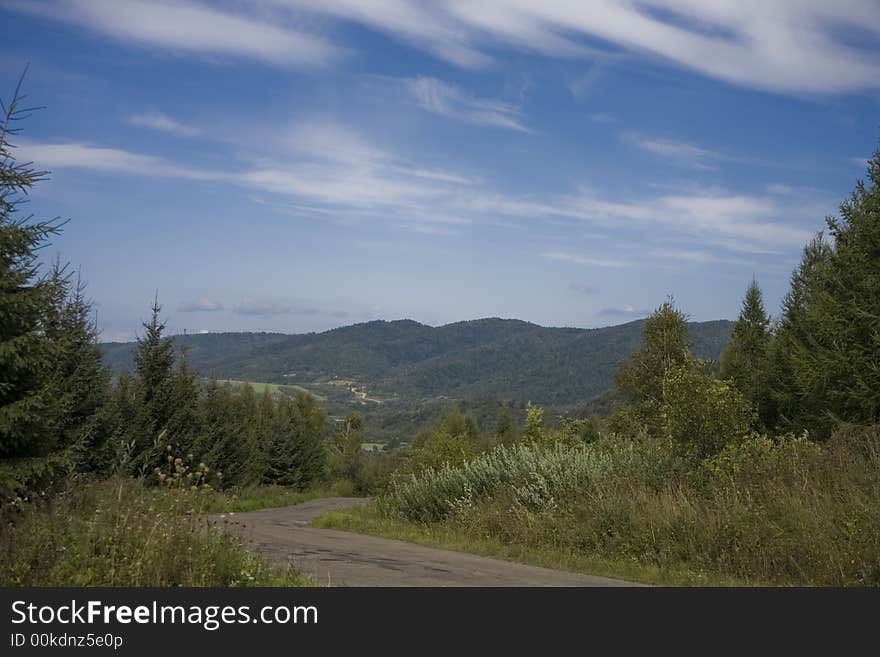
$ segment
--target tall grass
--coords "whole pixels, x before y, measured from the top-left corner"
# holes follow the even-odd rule
[[[274,570],[264,561],[246,551],[241,541],[209,525],[202,514],[211,508],[215,494],[211,491],[144,487],[139,480],[120,478],[97,483],[77,484],[45,505],[28,508],[0,530],[0,586],[238,586],[261,585],[298,586],[304,583],[295,573]]]
[[[689,466],[670,457],[662,446],[627,443],[548,449],[528,447],[501,448],[459,467],[446,467],[398,482],[384,503],[385,514],[443,527],[474,540],[490,539],[508,544],[640,564],[662,570],[684,570],[748,582],[815,585],[880,585],[880,427],[844,430],[823,446],[793,436],[774,440],[758,436],[728,448],[709,461]]]

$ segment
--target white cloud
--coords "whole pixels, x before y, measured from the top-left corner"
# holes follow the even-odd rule
[[[320,314],[317,309],[309,307],[300,307],[284,302],[264,301],[249,299],[242,301],[233,308],[234,312],[241,315],[249,315],[265,317],[275,315],[291,314],[292,315],[306,315],[311,316]]]
[[[198,135],[200,131],[196,128],[179,122],[164,114],[157,112],[138,114],[129,117],[129,123],[139,127],[143,127],[179,136],[190,137]]]
[[[450,171],[428,169],[377,146],[349,128],[325,122],[291,126],[286,154],[219,171],[182,166],[158,157],[86,144],[22,144],[22,156],[44,168],[85,168],[109,174],[125,174],[224,182],[274,197],[260,198],[259,202],[278,211],[297,215],[325,217],[335,221],[387,221],[412,230],[441,232],[471,224],[502,225],[512,219],[531,222],[583,222],[602,230],[639,231],[639,243],[655,234],[688,241],[703,250],[721,248],[738,253],[769,254],[803,246],[821,226],[820,219],[830,210],[817,200],[779,203],[778,195],[754,196],[714,190],[688,190],[652,196],[637,192],[625,200],[606,199],[584,190],[574,194],[533,198],[497,193],[476,179]],[[597,267],[625,267],[632,263],[605,255],[577,254],[561,248],[544,256]],[[815,225],[804,228],[791,222],[788,217],[815,218]]]
[[[870,158],[866,157],[854,157],[849,159],[850,163],[863,169],[867,168]]]
[[[459,231],[440,226],[428,224],[406,224],[401,227],[409,231],[422,234],[440,236],[449,236],[458,235]]]
[[[771,183],[766,186],[767,192],[771,194],[779,195],[784,196],[789,196],[795,192],[795,188],[789,185],[782,184],[778,183]]]
[[[671,248],[673,249],[652,249],[648,254],[657,257],[675,260],[678,263],[710,264],[715,265],[720,264],[743,265],[754,265],[754,262],[740,258],[730,258],[722,256],[716,253],[700,250],[694,250]]]
[[[723,245],[726,241],[732,250],[749,253],[766,253],[776,248],[800,248],[815,232],[781,221],[787,214],[810,217],[800,208],[779,207],[770,198],[725,193],[714,191],[681,193],[650,197],[641,197],[625,201],[613,201],[600,198],[586,191],[575,195],[538,201],[511,197],[485,195],[470,200],[471,209],[482,214],[497,214],[533,219],[557,217],[588,222],[604,229],[612,226],[617,229],[659,230],[689,237],[706,244]]]
[[[880,4],[873,0],[773,0],[640,0],[594,0],[585,3],[562,0],[497,0],[471,1],[449,0],[427,3],[399,0],[270,0],[274,5],[311,11],[356,22],[392,35],[458,65],[467,67],[484,66],[491,60],[486,52],[501,45],[561,57],[597,57],[592,43],[606,44],[606,53],[623,50],[634,55],[683,68],[741,86],[790,93],[829,93],[876,89],[880,84],[880,61],[871,46],[860,47],[844,37],[855,29],[864,35],[863,44],[880,35]]]
[[[363,24],[370,28],[398,38],[418,48],[425,49],[439,57],[456,65],[469,69],[485,67],[491,63],[491,58],[469,42],[469,34],[449,16],[442,3],[416,2],[409,0],[324,0],[266,0],[267,4],[296,11],[305,10]]]
[[[178,312],[212,312],[221,311],[224,309],[224,305],[219,301],[202,297],[194,301],[180,303],[178,307]]]
[[[282,141],[292,152],[309,160],[338,162],[358,166],[374,166],[393,159],[389,153],[371,143],[356,131],[341,124],[323,119],[312,119],[301,121],[290,126],[282,136]]]
[[[183,53],[245,57],[281,66],[316,67],[339,59],[340,49],[324,38],[300,28],[313,15],[358,23],[393,37],[463,68],[485,68],[493,63],[493,56],[503,47],[570,59],[614,59],[622,53],[685,69],[741,86],[785,93],[842,93],[880,88],[880,59],[873,45],[880,33],[880,4],[873,0],[639,0],[593,0],[584,3],[565,0],[435,0],[262,0],[258,3],[223,3],[221,10],[203,0],[7,0],[5,6],[73,23],[122,42]],[[847,37],[854,33],[861,35],[858,40]]]
[[[523,132],[529,131],[521,121],[521,113],[518,107],[507,102],[475,97],[452,85],[430,77],[420,77],[407,81],[407,89],[420,106],[427,111],[449,118],[473,124],[510,129]]]
[[[22,141],[19,145],[18,159],[32,161],[41,167],[85,169],[110,173],[123,173],[162,177],[176,177],[197,180],[217,180],[225,178],[228,174],[179,166],[159,157],[135,153],[121,149],[101,147],[83,143],[42,143]]]
[[[560,252],[549,252],[541,254],[543,257],[554,260],[571,262],[576,264],[583,265],[614,268],[632,266],[632,262],[625,260],[603,257],[598,257]]]
[[[597,123],[606,124],[617,123],[618,119],[615,117],[606,113],[594,113],[589,116],[591,121]]]
[[[668,159],[679,164],[700,169],[710,169],[715,167],[709,162],[730,159],[722,154],[685,142],[659,138],[646,138],[628,134],[624,138],[640,149]]]
[[[308,67],[323,66],[336,60],[341,54],[340,50],[321,37],[275,23],[268,23],[249,15],[219,10],[204,3],[181,0],[30,0],[26,2],[12,2],[9,7],[75,24],[100,33],[109,38],[128,44],[164,49],[176,53],[194,53],[202,55],[224,55],[257,59],[282,67]]]
[[[586,295],[591,295],[596,294],[599,292],[598,288],[590,284],[574,282],[570,284],[570,289],[575,292]]]
[[[634,319],[650,315],[652,311],[649,309],[639,309],[631,305],[628,305],[621,308],[605,308],[599,311],[599,315],[607,317],[624,318]]]

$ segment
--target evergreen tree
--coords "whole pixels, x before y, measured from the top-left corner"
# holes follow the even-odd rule
[[[104,445],[94,450],[90,457],[93,470],[106,474],[121,474],[133,471],[133,462],[136,456],[136,442],[138,414],[133,382],[129,373],[123,370],[117,377],[102,413],[101,423],[105,428],[107,435]]]
[[[173,442],[180,454],[188,454],[193,452],[200,427],[198,413],[199,393],[195,375],[189,370],[187,347],[181,346],[179,362],[170,382],[170,391],[169,395],[170,413],[166,427],[169,442]]]
[[[272,443],[275,437],[278,422],[277,418],[276,405],[267,385],[260,398],[257,408],[255,427],[256,444],[255,451],[252,461],[252,475],[255,481],[264,481],[268,479],[269,459]]]
[[[815,390],[810,390],[801,376],[796,378],[796,362],[803,362],[810,349],[815,329],[807,307],[808,291],[816,286],[820,273],[825,269],[832,252],[831,245],[819,234],[805,246],[800,264],[791,277],[789,290],[783,300],[781,316],[774,329],[768,357],[768,393],[770,408],[767,424],[780,430],[800,433],[807,428],[803,414],[804,409],[819,402]]]
[[[172,339],[163,337],[165,325],[160,319],[161,308],[156,297],[151,307],[151,319],[142,325],[146,333],[138,339],[134,356],[135,376],[134,386],[138,403],[138,418],[135,450],[138,456],[134,463],[144,471],[152,472],[166,454],[168,424],[173,412],[174,356]]]
[[[779,331],[791,376],[791,386],[780,395],[789,406],[786,418],[788,426],[808,428],[818,437],[826,437],[837,423],[875,423],[880,421],[880,261],[880,150],[869,163],[868,172],[869,185],[859,181],[851,197],[841,205],[839,219],[831,218],[827,221],[833,244],[824,249],[814,248],[818,253],[806,253],[799,272],[803,272],[803,284],[799,289],[793,284],[785,319]]]
[[[58,365],[67,362],[65,344],[58,339],[63,321],[71,316],[62,308],[68,289],[65,280],[53,275],[41,275],[37,253],[60,228],[56,221],[40,222],[20,212],[33,186],[45,178],[46,173],[26,164],[17,164],[11,139],[17,133],[16,122],[28,117],[28,110],[22,107],[21,79],[8,106],[1,103],[0,134],[0,373],[0,506],[10,497],[48,488],[76,466],[76,455],[68,446],[72,427],[82,419],[65,417],[66,409],[76,411],[77,401],[71,396],[57,397],[56,392],[65,388],[57,378],[63,374]]]
[[[762,418],[767,419],[769,414],[768,408],[766,375],[768,352],[771,337],[770,328],[770,319],[764,309],[762,294],[757,282],[753,279],[746,292],[738,319],[734,324],[730,342],[722,353],[720,374],[722,378],[732,380],[735,386],[759,412]]]
[[[244,407],[236,397],[225,387],[217,387],[208,393],[203,404],[202,420],[203,424],[197,451],[216,474],[221,488],[253,483],[250,461],[253,455],[245,438],[249,425],[253,420],[253,416],[248,417],[241,411]]]
[[[46,455],[53,436],[51,424],[47,424],[47,418],[52,418],[52,401],[46,385],[56,353],[55,345],[46,337],[47,322],[54,313],[54,306],[58,293],[55,281],[50,277],[40,276],[37,253],[60,228],[53,222],[33,222],[31,217],[21,215],[20,209],[32,187],[45,178],[46,173],[26,164],[17,164],[11,139],[16,133],[15,122],[28,116],[27,110],[21,107],[24,97],[20,92],[21,80],[10,103],[2,106],[3,116],[0,126],[0,370],[3,374],[0,380],[0,458]]]
[[[97,328],[92,317],[92,305],[85,296],[85,287],[79,276],[71,286],[64,267],[56,263],[52,277],[58,290],[67,292],[56,304],[55,318],[47,332],[47,337],[55,343],[56,353],[51,372],[50,389],[57,411],[54,430],[57,446],[63,448],[74,447],[78,453],[78,466],[89,471],[99,465],[92,458],[102,450],[109,429],[102,421],[101,410],[108,400],[109,371],[102,367]]]
[[[310,394],[298,393],[290,406],[290,411],[271,448],[269,463],[270,479],[276,483],[303,489],[324,475],[327,459],[326,449],[324,444],[325,414],[315,403]]]

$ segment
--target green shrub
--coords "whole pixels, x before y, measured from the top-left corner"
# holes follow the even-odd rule
[[[754,412],[750,403],[731,383],[714,377],[695,364],[671,367],[666,374],[663,403],[661,410],[666,429],[676,449],[681,455],[700,460],[716,454],[729,443],[738,441],[747,435],[754,420]]]
[[[501,445],[491,451],[459,465],[446,464],[438,468],[429,467],[417,475],[413,474],[395,481],[390,498],[395,509],[405,518],[422,522],[430,522],[442,519],[461,507],[473,504],[477,500],[491,497],[506,487],[518,505],[528,508],[537,509],[553,506],[556,499],[578,489],[591,479],[618,474],[637,467],[639,458],[643,455],[633,444],[619,443],[602,449],[589,445],[569,446],[558,444],[548,448],[525,444],[511,446]]]

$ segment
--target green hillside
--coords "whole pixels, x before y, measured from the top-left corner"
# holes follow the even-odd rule
[[[554,406],[578,405],[595,398],[610,388],[615,368],[642,342],[643,320],[601,329],[548,328],[522,321],[491,318],[454,323],[434,328],[411,320],[367,322],[315,334],[228,333],[176,336],[177,344],[187,346],[191,366],[204,376],[302,386],[338,402],[350,401],[364,405],[392,404],[440,398],[467,399],[481,397]],[[728,338],[731,323],[723,320],[689,324],[695,355],[716,360]],[[115,369],[131,368],[133,343],[102,344],[105,362]]]

